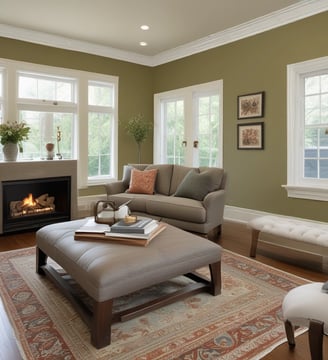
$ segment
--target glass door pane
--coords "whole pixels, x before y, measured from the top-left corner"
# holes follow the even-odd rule
[[[194,135],[193,145],[194,149],[193,164],[195,166],[210,166],[214,167],[219,166],[219,94],[213,95],[195,95],[194,98],[195,113],[194,124]]]
[[[163,145],[164,145],[164,158],[166,158],[165,162],[171,164],[178,164],[182,165],[185,164],[185,150],[186,146],[184,142],[185,141],[184,136],[185,136],[184,127],[184,101],[182,100],[163,101],[164,128],[164,132],[166,140]]]

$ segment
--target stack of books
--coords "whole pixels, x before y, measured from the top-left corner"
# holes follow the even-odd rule
[[[143,246],[147,246],[150,241],[166,228],[165,224],[149,218],[143,218],[138,220],[134,223],[125,223],[124,218],[111,226],[103,224],[99,224],[95,222],[94,218],[90,218],[81,228],[75,231],[74,238],[76,240],[102,240],[119,242],[125,244]]]

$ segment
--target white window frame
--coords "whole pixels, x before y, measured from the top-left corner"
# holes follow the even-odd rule
[[[163,161],[162,154],[163,156],[163,151],[161,141],[155,141],[160,138],[163,131],[163,125],[161,121],[162,118],[161,113],[162,109],[161,105],[163,101],[184,100],[185,104],[185,118],[194,119],[192,112],[195,95],[199,96],[205,94],[214,90],[218,92],[220,98],[219,103],[219,117],[220,121],[219,126],[219,145],[218,166],[223,168],[223,89],[223,80],[217,80],[210,82],[191,86],[160,93],[154,95],[154,140],[153,155],[154,163],[162,163]],[[192,129],[190,128],[186,128],[185,138],[192,141],[192,135],[191,137]],[[186,159],[190,162],[191,162],[191,159]]]
[[[4,92],[5,74],[5,67],[4,69],[1,65],[0,67],[0,74],[2,78],[2,82],[0,86],[1,86],[0,97],[0,123],[3,121],[2,117],[4,117],[4,113],[5,105],[4,107],[5,96]]]
[[[328,56],[316,59],[289,65],[287,67],[287,185],[282,185],[287,191],[289,197],[324,201],[328,201],[328,180],[320,179],[308,179],[303,177],[304,149],[303,141],[304,137],[304,86],[303,86],[305,74],[315,75],[316,73],[324,70],[328,70]]]
[[[30,72],[74,79],[77,84],[77,115],[78,119],[75,129],[75,149],[73,149],[74,159],[77,159],[78,165],[78,189],[86,188],[91,185],[103,184],[116,179],[118,172],[118,100],[118,77],[109,75],[69,69],[54,67],[4,59],[0,59],[0,70],[3,70],[4,75],[3,82],[3,122],[9,122],[18,119],[18,109],[19,105],[18,96],[18,73],[25,72]],[[88,82],[98,82],[113,83],[115,95],[113,114],[114,118],[113,147],[113,159],[112,176],[88,179],[88,147],[84,145],[88,143]],[[32,104],[34,100],[29,100]]]

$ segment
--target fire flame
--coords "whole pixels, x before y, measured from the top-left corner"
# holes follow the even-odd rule
[[[31,193],[27,196],[29,197],[24,198],[23,201],[23,205],[25,206],[29,206],[31,207],[36,206],[36,203],[34,199],[32,194]]]

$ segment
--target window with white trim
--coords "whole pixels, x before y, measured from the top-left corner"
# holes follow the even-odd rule
[[[75,158],[75,137],[77,113],[77,80],[72,78],[67,78],[44,74],[18,71],[17,75],[18,91],[17,103],[18,117],[20,122],[25,122],[31,129],[28,141],[25,142],[22,157],[25,159],[47,158],[46,143],[54,143],[56,156],[65,159],[70,159]],[[61,135],[57,142],[57,133]]]
[[[288,108],[287,125],[288,149],[288,180],[285,186],[288,192],[288,196],[293,197],[328,201],[328,57],[322,58],[295,64],[289,65],[287,69],[288,75],[288,98],[287,104]]]
[[[4,96],[3,85],[4,81],[3,79],[4,75],[4,71],[0,66],[0,123],[2,122],[3,116],[3,110]]]
[[[25,121],[31,129],[28,140],[23,143],[23,153],[19,155],[19,159],[24,160],[44,159],[47,155],[46,144],[50,142],[55,144],[55,157],[66,159],[78,159],[78,172],[79,188],[94,184],[101,184],[117,177],[117,160],[118,78],[113,76],[45,66],[0,59],[0,122]]]
[[[115,90],[113,84],[93,81],[89,81],[88,86],[88,142],[89,146],[88,161],[88,168],[89,180],[98,180],[104,177],[106,178],[107,174],[115,172],[113,168],[114,164],[113,157],[115,150],[113,146],[114,142],[111,140],[114,136],[115,126],[115,106],[114,108]]]

